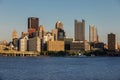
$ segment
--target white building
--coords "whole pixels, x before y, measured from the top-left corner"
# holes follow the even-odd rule
[[[19,51],[27,51],[27,45],[28,37],[26,36],[22,38],[20,38],[19,43]]]
[[[48,41],[54,41],[54,36],[51,34],[53,33],[47,32],[44,37],[44,43],[46,43]]]

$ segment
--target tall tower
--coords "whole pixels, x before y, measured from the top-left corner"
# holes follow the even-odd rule
[[[116,38],[115,34],[111,33],[109,34],[108,35],[108,49],[111,51],[115,51],[115,46],[116,48],[115,44],[116,46]]]
[[[97,28],[93,25],[89,25],[89,42],[98,42],[98,35]]]
[[[85,41],[85,20],[82,20],[82,22],[80,22],[76,20],[75,21],[75,41]]]
[[[33,17],[29,17],[28,20],[28,29],[30,29],[31,28],[36,30],[37,31],[38,31],[39,23],[39,18]]]
[[[38,32],[39,22],[39,18],[33,17],[29,17],[28,20],[28,26],[29,38],[31,38],[35,36],[36,32],[37,30]]]
[[[63,25],[61,21],[57,21],[59,22],[56,22],[55,27],[56,28],[52,30],[52,33],[54,37],[54,40],[58,40],[59,42],[59,40],[62,41],[64,40],[65,36],[65,32],[63,28]]]

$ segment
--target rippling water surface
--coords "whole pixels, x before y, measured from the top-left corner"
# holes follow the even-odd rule
[[[120,80],[120,57],[85,57],[83,58],[79,57],[80,58],[74,57],[76,58],[72,57],[0,57],[0,80]]]

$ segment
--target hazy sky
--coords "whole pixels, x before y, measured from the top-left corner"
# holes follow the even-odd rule
[[[38,17],[40,20],[40,24],[44,25],[46,30],[46,31],[50,31],[55,28],[55,23],[58,21],[62,21],[65,30],[68,37],[74,37],[74,20],[76,19],[80,21],[83,19],[86,21],[86,40],[88,40],[89,29],[89,25],[91,24],[96,26],[97,27],[99,36],[101,41],[107,42],[107,34],[111,32],[115,33],[120,43],[120,0],[0,0],[0,41],[3,40],[11,41],[11,34],[14,28],[15,29],[16,29],[20,36],[21,32],[26,32],[27,30],[27,18],[30,17]]]

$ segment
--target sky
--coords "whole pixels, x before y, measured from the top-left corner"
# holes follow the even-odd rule
[[[89,40],[89,25],[94,25],[97,27],[98,31],[99,38],[101,42],[103,42],[107,43],[107,34],[112,33],[116,34],[117,40],[120,44],[120,0],[0,0],[0,41],[4,40],[11,41],[12,32],[15,28],[18,33],[20,38],[21,32],[27,32],[27,21],[28,17],[38,17],[40,21],[39,20],[40,25],[44,25],[46,31],[50,31],[55,28],[55,24],[57,21],[61,21],[63,24],[65,32],[67,37],[71,37],[74,38],[74,20],[77,19],[78,21],[82,21],[83,18],[85,21],[85,30],[86,40]]]

